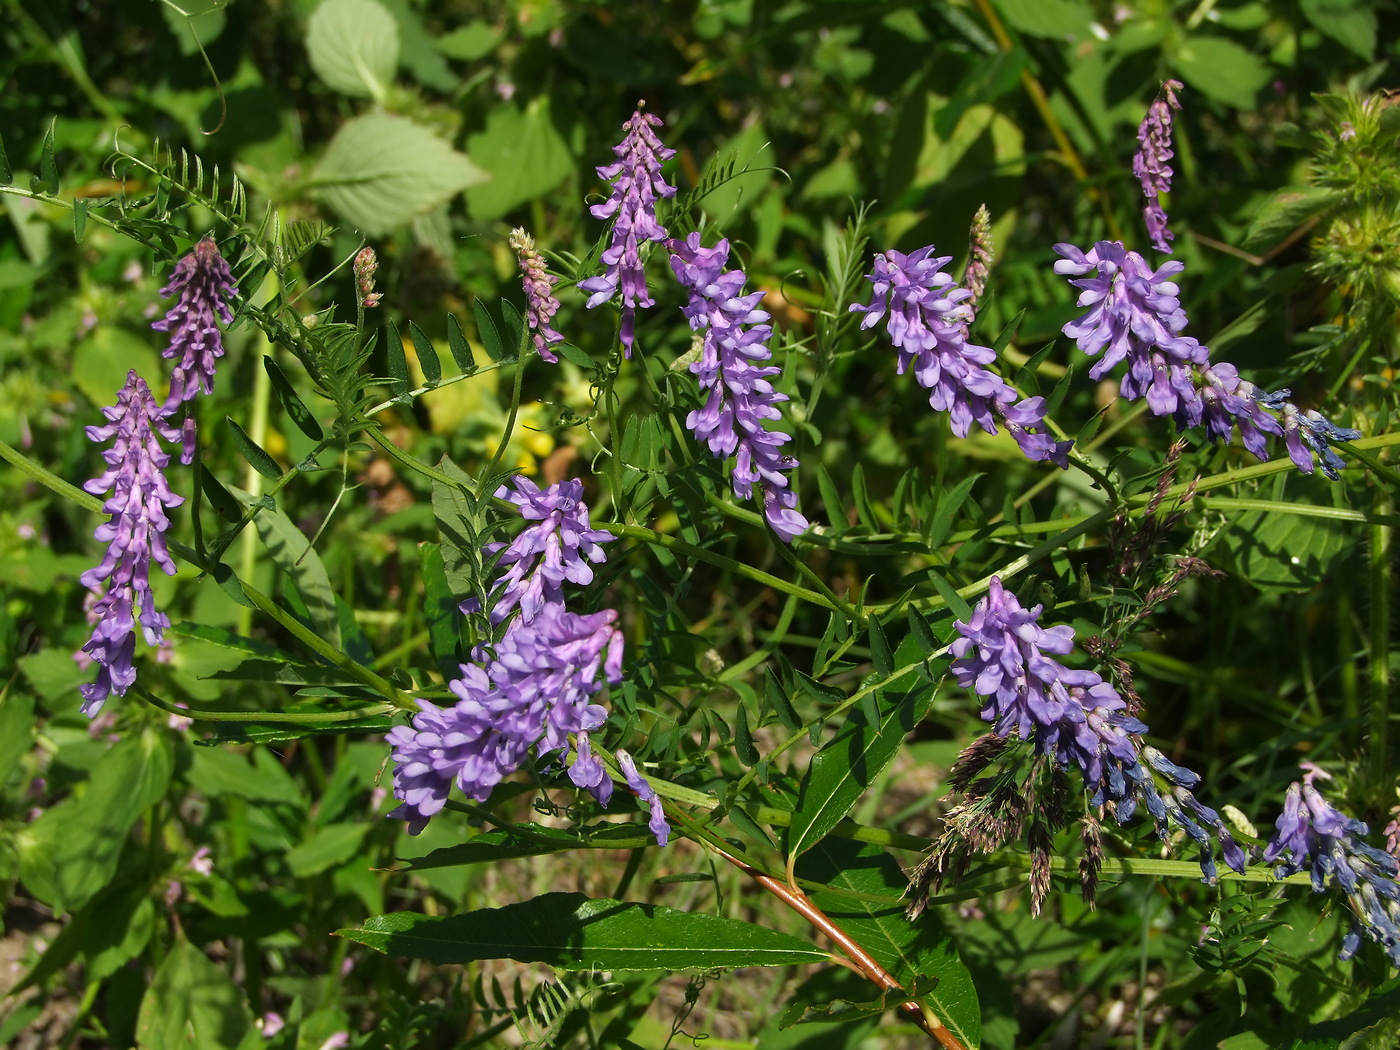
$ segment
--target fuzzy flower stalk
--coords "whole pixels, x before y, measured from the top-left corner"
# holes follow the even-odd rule
[[[183,402],[191,400],[199,393],[211,394],[218,359],[224,355],[221,332],[215,319],[226,325],[233,321],[231,302],[237,290],[229,265],[221,255],[212,236],[206,236],[178,263],[168,282],[160,291],[162,298],[178,294],[178,300],[162,319],[151,324],[153,329],[170,333],[170,343],[162,353],[166,359],[178,359],[171,380],[170,391],[163,411],[171,413]]]
[[[605,806],[613,793],[613,782],[592,748],[590,735],[603,726],[608,711],[595,700],[598,692],[622,679],[623,638],[613,609],[582,615],[565,608],[563,582],[585,585],[593,581],[592,565],[606,559],[601,544],[613,537],[590,526],[580,480],[562,481],[542,490],[527,478],[518,477],[496,495],[515,504],[529,524],[509,545],[492,545],[503,573],[493,590],[492,624],[507,623],[503,636],[491,646],[479,645],[450,688],[458,702],[444,709],[423,701],[410,725],[395,728],[388,736],[395,764],[394,791],[401,804],[391,815],[407,820],[414,835],[446,804],[453,783],[469,798],[484,802],[499,783],[524,764],[533,748],[537,756],[573,757],[568,776]],[[650,828],[662,846],[670,833],[654,790],[619,752],[619,761],[629,788],[651,807]]]
[[[1281,861],[1274,874],[1280,878],[1308,870],[1314,892],[1326,892],[1329,887],[1341,890],[1353,915],[1352,927],[1344,937],[1340,957],[1344,961],[1355,954],[1365,936],[1383,947],[1392,965],[1400,968],[1400,860],[1388,852],[1369,845],[1360,839],[1370,831],[1365,823],[1349,817],[1327,802],[1313,782],[1316,777],[1327,778],[1329,774],[1307,765],[1303,782],[1289,785],[1282,812],[1276,822],[1276,833],[1264,850],[1264,862]]]
[[[527,302],[527,322],[532,332],[532,340],[542,359],[550,363],[556,363],[558,359],[550,347],[564,341],[564,336],[549,324],[561,305],[552,291],[559,278],[547,273],[545,260],[536,248],[534,240],[523,228],[515,228],[510,234],[509,245],[516,252]]]
[[[109,544],[102,562],[80,576],[83,585],[94,591],[105,584],[105,591],[89,612],[96,627],[81,651],[99,667],[94,681],[81,687],[83,712],[94,717],[111,694],[124,695],[137,676],[132,662],[138,621],[148,645],[160,646],[170,620],[156,608],[149,581],[152,560],[170,576],[177,572],[163,538],[170,525],[166,512],[185,501],[170,490],[163,471],[170,460],[159,440],[180,441],[180,429],[167,422],[144,380],[133,369],[113,406],[102,410],[109,423],[85,428],[90,441],[112,443],[103,456],[108,470],[82,486],[93,495],[111,492],[102,509],[112,516],[95,530],[95,538]]]
[[[885,319],[887,336],[899,353],[898,374],[911,370],[917,382],[930,392],[930,407],[949,414],[952,432],[966,438],[974,421],[988,434],[996,434],[999,419],[1028,458],[1067,468],[1071,441],[1053,441],[1044,422],[1044,398],[1038,396],[1019,400],[1015,388],[985,366],[995,362],[995,351],[969,342],[968,326],[973,319],[970,290],[960,287],[943,268],[952,258],[934,256],[935,247],[930,245],[908,255],[894,250],[876,254],[872,273],[866,275],[874,287],[869,305],[853,304],[848,309],[865,314],[860,328],[868,329]]]
[[[723,238],[712,248],[702,248],[700,233],[692,233],[683,241],[673,239],[669,243],[672,270],[691,298],[681,311],[701,338],[700,358],[689,366],[706,397],[703,407],[688,414],[686,424],[699,440],[704,441],[716,457],[736,457],[730,480],[734,494],[741,499],[750,499],[757,484],[766,521],[785,543],[802,534],[810,525],[797,508],[797,495],[790,488],[787,473],[799,465],[796,459],[780,451],[791,436],[766,429],[764,421],[782,419],[778,405],[789,399],[774,388],[770,379],[782,372],[777,365],[763,364],[773,358],[768,343],[772,336],[769,313],[759,308],[765,292],[742,293],[747,277],[741,269],[726,270],[730,244]]]
[[[673,198],[677,190],[662,177],[661,166],[676,153],[663,145],[652,129],[663,124],[659,117],[643,111],[644,101],[640,101],[631,118],[622,126],[626,136],[613,150],[618,160],[595,170],[600,178],[614,181],[608,201],[589,207],[594,218],[613,220],[610,243],[601,256],[606,272],[578,283],[578,287],[589,294],[585,307],[592,309],[613,298],[621,288],[622,304],[620,335],[626,357],[630,357],[634,342],[636,309],[655,305],[647,287],[640,249],[644,242],[664,243],[669,233],[656,219],[656,200]]]
[[[984,699],[981,718],[992,725],[990,737],[971,746],[953,769],[952,784],[968,798],[950,814],[947,829],[915,876],[916,888],[940,882],[963,862],[969,845],[986,852],[1024,829],[1030,816],[1033,906],[1037,911],[1049,888],[1049,834],[1064,823],[1065,773],[1077,769],[1089,794],[1089,805],[1103,808],[1120,825],[1128,823],[1139,805],[1147,810],[1164,844],[1178,828],[1197,843],[1204,882],[1216,879],[1215,840],[1228,867],[1242,873],[1247,859],[1216,811],[1202,804],[1193,793],[1201,778],[1140,741],[1148,726],[1128,713],[1126,701],[1097,672],[1068,668],[1056,658],[1072,651],[1075,634],[1070,626],[1040,627],[1041,605],[1026,608],[993,576],[987,593],[966,622],[957,621],[951,670],[958,684]],[[974,780],[1016,738],[1030,742],[1034,753],[1033,776],[1017,786],[1003,776]],[[1034,775],[1048,766],[1053,786],[1049,803],[1034,800]],[[1102,853],[1089,852],[1082,875],[1089,900]],[[1088,838],[1097,843],[1097,821],[1090,817]],[[994,790],[982,792],[978,785],[995,782]]]
[[[1174,172],[1169,163],[1174,156],[1172,141],[1174,112],[1181,108],[1175,93],[1184,87],[1179,81],[1169,80],[1163,83],[1161,95],[1152,103],[1138,131],[1139,148],[1133,159],[1133,171],[1148,202],[1143,211],[1145,224],[1155,250],[1171,255],[1170,242],[1175,238],[1167,224],[1167,216],[1161,203],[1161,195],[1170,192]]]
[[[1211,361],[1208,348],[1183,333],[1188,321],[1173,279],[1185,269],[1182,263],[1172,260],[1155,269],[1138,253],[1126,249],[1121,242],[1098,241],[1086,252],[1069,243],[1056,244],[1055,272],[1081,291],[1077,303],[1087,311],[1061,329],[1086,355],[1098,358],[1088,374],[1098,380],[1123,363],[1128,367],[1120,382],[1120,394],[1129,401],[1144,397],[1153,416],[1171,416],[1180,432],[1204,425],[1208,438],[1229,443],[1235,431],[1246,449],[1261,460],[1269,459],[1268,436],[1282,437],[1292,461],[1303,473],[1313,473],[1316,454],[1323,474],[1335,480],[1344,464],[1330,444],[1360,438],[1360,431],[1337,426],[1315,412],[1301,410],[1288,399],[1290,390],[1268,393],[1242,378],[1233,364]]]

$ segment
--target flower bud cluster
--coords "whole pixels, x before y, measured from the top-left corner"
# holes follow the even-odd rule
[[[713,248],[702,248],[700,233],[691,233],[686,239],[669,241],[672,271],[691,297],[682,311],[693,330],[704,334],[699,359],[689,366],[706,395],[704,406],[688,414],[686,425],[718,457],[735,456],[730,482],[737,498],[750,499],[755,483],[761,488],[764,517],[779,537],[788,542],[808,529],[808,521],[797,509],[797,497],[790,487],[787,473],[799,465],[796,459],[780,451],[791,438],[786,434],[766,429],[765,421],[783,417],[778,405],[789,399],[773,387],[771,378],[781,373],[779,366],[760,363],[771,361],[769,313],[759,308],[765,292],[742,293],[747,277],[741,269],[726,270],[730,243],[722,238]]]
[[[510,233],[509,244],[517,255],[527,302],[527,322],[533,333],[532,340],[542,359],[553,364],[559,360],[549,347],[564,341],[564,336],[549,324],[560,306],[552,290],[559,279],[547,273],[545,261],[536,248],[534,240],[523,228],[516,228]]]
[[[1160,194],[1170,192],[1174,172],[1169,163],[1173,157],[1172,136],[1174,111],[1181,109],[1175,93],[1184,87],[1178,80],[1167,80],[1162,87],[1162,95],[1153,102],[1138,131],[1139,148],[1133,159],[1133,170],[1149,203],[1144,208],[1144,220],[1155,250],[1171,255],[1170,242],[1175,238],[1167,225],[1167,217],[1160,201]]]

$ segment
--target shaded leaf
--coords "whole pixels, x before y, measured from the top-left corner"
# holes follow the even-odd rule
[[[323,430],[309,409],[301,399],[280,367],[270,355],[264,355],[263,360],[264,368],[283,407],[299,430],[313,441],[320,441],[323,437]]]
[[[704,913],[688,913],[664,907],[585,897],[577,893],[546,893],[524,903],[437,919],[405,911],[371,918],[359,928],[337,930],[337,934],[385,953],[441,963],[462,963],[485,959],[510,958],[520,962],[543,962],[560,969],[599,970],[677,970],[732,966],[780,965],[823,962],[828,954],[802,940],[755,925]]]
[[[312,69],[328,86],[345,95],[383,100],[394,77],[399,57],[399,35],[397,22],[386,8],[375,0],[321,0],[308,21],[306,31],[306,48]]]
[[[251,1028],[251,1018],[240,990],[223,970],[181,936],[173,949],[164,958],[142,1000],[136,1031],[137,1045],[144,1050],[187,1050],[191,1047],[237,1047]]]
[[[226,421],[232,432],[241,454],[260,474],[272,480],[278,480],[282,475],[282,471],[272,456],[253,441],[232,417],[226,417]]]

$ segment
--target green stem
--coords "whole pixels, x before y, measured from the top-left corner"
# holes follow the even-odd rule
[[[522,349],[518,359],[510,406],[502,437],[489,466],[480,479],[476,499],[480,502],[485,496],[485,489],[490,485],[503,458],[511,438],[518,414],[522,397],[523,381],[528,356]]]

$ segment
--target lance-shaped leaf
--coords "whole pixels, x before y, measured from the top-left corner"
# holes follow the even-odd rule
[[[278,480],[282,475],[282,471],[272,456],[251,439],[239,424],[230,417],[225,417],[242,455],[260,474],[272,480]]]
[[[515,826],[511,829],[490,831],[475,836],[467,842],[434,850],[424,857],[410,859],[410,870],[417,871],[479,863],[491,863],[503,860],[581,849],[631,849],[651,842],[649,833],[645,827],[611,823],[576,829],[561,829],[530,823]]]
[[[861,705],[852,710],[842,730],[814,756],[801,785],[798,802],[785,836],[786,852],[793,858],[812,846],[835,827],[893,758],[907,733],[925,716],[932,701],[934,686],[924,682],[908,691],[881,691],[875,695],[875,721]]]
[[[436,386],[441,381],[442,373],[439,356],[430,339],[415,322],[409,321],[409,333],[428,387]]]
[[[472,375],[478,368],[474,355],[468,342],[455,315],[448,314],[448,334],[449,346],[453,355],[454,359],[464,375]]]
[[[522,903],[444,918],[401,912],[370,918],[362,927],[339,930],[338,934],[387,954],[446,964],[508,957],[520,962],[542,962],[565,970],[678,970],[825,962],[831,956],[797,937],[714,915],[605,899],[591,899],[579,893],[547,893]]]
[[[323,437],[322,428],[295,390],[281,368],[270,355],[265,355],[263,359],[264,367],[281,404],[299,430],[313,441],[320,441]]]

